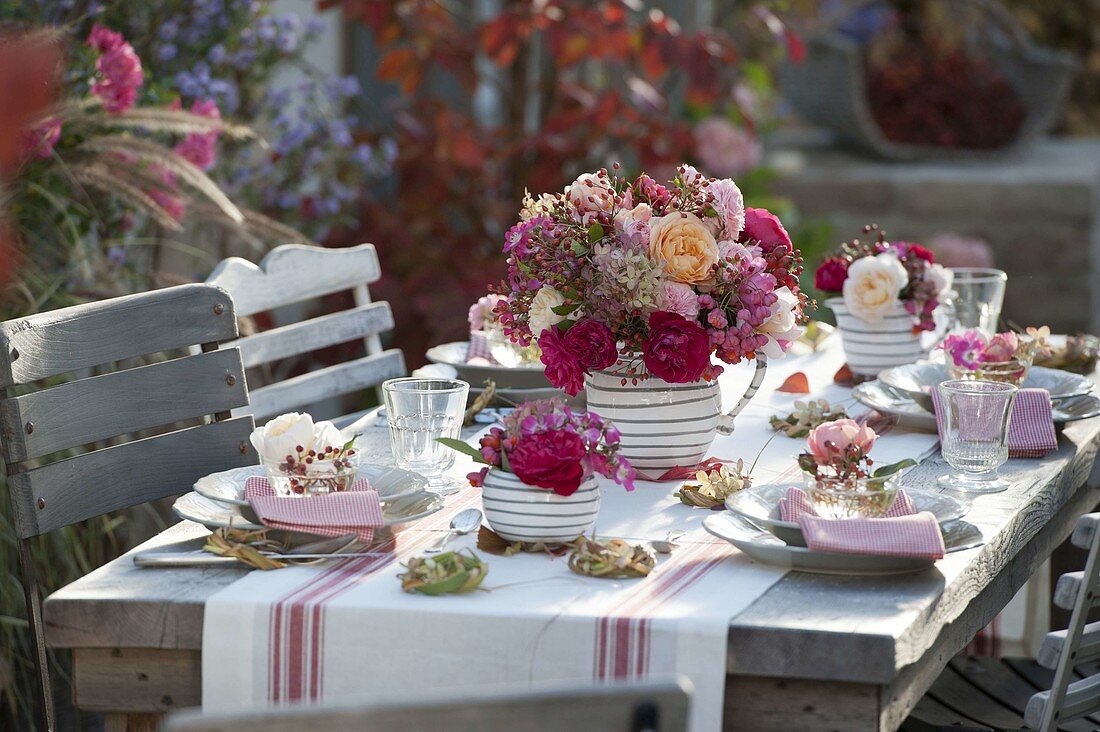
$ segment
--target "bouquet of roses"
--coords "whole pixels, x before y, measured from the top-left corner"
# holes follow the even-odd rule
[[[874,241],[862,242],[858,239],[842,244],[838,252],[823,262],[815,273],[815,287],[823,292],[842,295],[846,307],[853,316],[868,322],[878,321],[890,313],[899,302],[915,320],[914,332],[935,330],[933,313],[952,286],[952,272],[935,261],[932,251],[915,242],[886,242],[885,233],[873,225],[864,227],[864,233],[878,232]]]
[[[604,475],[632,491],[636,474],[629,461],[618,455],[619,431],[594,413],[574,411],[559,398],[525,402],[502,419],[503,427],[492,427],[476,448],[458,439],[440,438],[440,442],[473,457],[476,461],[513,473],[526,484],[551,490],[562,496],[572,495],[584,481],[594,474]],[[482,485],[489,466],[467,476],[473,485]]]
[[[723,370],[710,355],[732,365],[759,354],[779,358],[799,335],[806,300],[797,283],[803,260],[777,217],[763,209],[745,208],[741,192],[732,179],[711,179],[685,164],[668,187],[643,174],[632,181],[604,171],[583,174],[560,194],[527,195],[519,222],[507,232],[504,248],[509,269],[505,300],[496,307],[506,334],[517,344],[539,343],[548,380],[570,394],[576,394],[592,371],[610,369],[635,383],[651,374],[673,384],[713,379]]]

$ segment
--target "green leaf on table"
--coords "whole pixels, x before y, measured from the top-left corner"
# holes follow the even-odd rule
[[[906,468],[917,465],[916,461],[912,459],[905,459],[895,463],[880,467],[873,473],[873,477],[878,478],[883,478],[894,474]]]
[[[437,442],[460,452],[471,457],[477,462],[487,464],[479,449],[460,439],[443,437],[437,438]]]

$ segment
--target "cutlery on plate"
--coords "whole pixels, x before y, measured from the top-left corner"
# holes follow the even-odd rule
[[[475,530],[480,526],[482,519],[482,514],[480,510],[471,508],[463,510],[454,516],[450,524],[450,528],[444,536],[432,546],[424,551],[429,554],[440,553],[453,537],[467,534]]]

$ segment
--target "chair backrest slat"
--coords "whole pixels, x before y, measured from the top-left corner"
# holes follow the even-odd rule
[[[40,534],[115,510],[189,491],[198,479],[211,473],[258,462],[249,440],[254,421],[248,416],[185,429],[106,448],[66,459],[8,477],[10,490],[29,499],[30,511],[17,528],[22,538]]]
[[[327,367],[281,381],[252,391],[250,395],[250,405],[245,409],[259,420],[286,412],[294,408],[376,385],[387,379],[401,376],[406,373],[403,355],[400,350],[387,350],[382,353]]]
[[[331,249],[302,245],[283,245],[271,251],[258,266],[244,259],[233,257],[220,262],[207,279],[207,283],[224,288],[232,294],[238,316],[247,316],[289,304],[344,290],[350,290],[364,283],[373,283],[380,278],[380,267],[374,245],[365,244],[354,247]]]
[[[1045,637],[1036,658],[1039,664],[1050,669],[1056,668],[1065,644],[1068,630],[1058,630],[1050,633]],[[1083,664],[1100,658],[1100,621],[1085,625],[1077,651],[1076,664]]]
[[[227,345],[238,345],[246,368],[351,341],[392,329],[394,325],[393,315],[388,302],[379,302],[264,331]]]
[[[0,323],[0,388],[28,383],[69,372],[135,357],[205,343],[230,340],[236,337],[237,329],[229,296],[225,291],[203,285],[185,285],[51,311]]]
[[[0,402],[0,429],[6,442],[9,459],[17,462],[39,457],[92,442],[228,410],[248,403],[241,356],[234,348],[180,358],[137,368],[69,382]]]

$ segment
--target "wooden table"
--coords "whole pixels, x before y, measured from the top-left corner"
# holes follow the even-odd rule
[[[1069,425],[1060,438],[1060,450],[1043,460],[1011,460],[1002,471],[1013,482],[1008,492],[977,498],[967,519],[983,530],[985,545],[949,555],[932,571],[917,575],[876,578],[837,577],[791,572],[730,623],[725,725],[726,730],[846,730],[896,730],[948,661],[997,614],[1071,530],[1077,516],[1093,508],[1100,498],[1100,471],[1093,472],[1100,440],[1099,418]],[[76,706],[110,713],[108,730],[154,729],[159,715],[177,708],[199,705],[203,616],[205,599],[243,574],[240,569],[141,570],[125,555],[49,597],[45,607],[48,643],[54,647],[74,649],[73,680]],[[173,549],[206,533],[200,526],[181,522],[137,549]],[[937,455],[914,470],[909,480],[929,485],[949,468]],[[386,435],[376,430],[371,434],[384,455]]]

